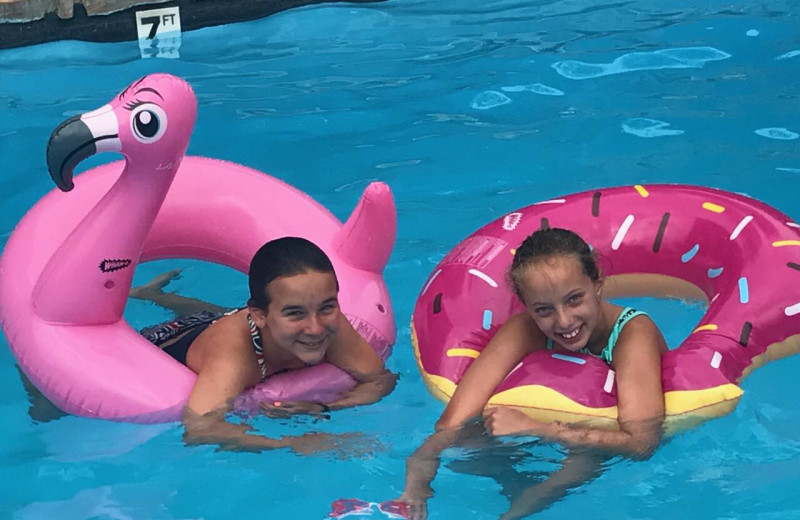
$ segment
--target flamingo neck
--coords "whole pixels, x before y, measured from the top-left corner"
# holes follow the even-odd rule
[[[38,316],[47,322],[71,325],[98,325],[114,323],[121,318],[130,288],[134,271],[147,235],[161,206],[180,163],[181,156],[171,161],[146,159],[137,161],[128,160],[119,179],[64,241],[49,260],[34,289],[32,303]]]

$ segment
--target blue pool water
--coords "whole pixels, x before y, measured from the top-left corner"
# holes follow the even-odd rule
[[[140,59],[139,45],[65,42],[0,52],[0,247],[28,208],[53,186],[45,170],[44,147],[52,129],[66,118],[101,106],[135,78],[155,70],[177,74],[191,82],[199,98],[199,117],[189,152],[239,162],[270,173],[302,189],[345,219],[370,180],[383,180],[393,188],[399,212],[399,237],[386,273],[400,332],[389,367],[402,376],[395,392],[374,406],[337,412],[330,422],[254,420],[258,431],[272,436],[306,431],[363,432],[366,444],[380,446],[364,453],[305,457],[282,451],[259,454],[217,452],[211,447],[183,447],[179,425],[136,426],[70,417],[43,423],[29,419],[27,398],[4,338],[0,337],[0,483],[0,517],[20,519],[319,519],[340,496],[382,501],[401,494],[406,457],[424,440],[443,407],[426,392],[413,359],[408,324],[415,298],[435,263],[457,242],[485,222],[532,202],[594,187],[657,182],[703,184],[750,195],[800,219],[796,203],[800,177],[800,20],[794,0],[554,1],[425,2],[392,0],[378,4],[320,6],[285,12],[260,21],[206,29],[182,35],[179,59]],[[800,356],[761,367],[743,383],[745,394],[734,413],[672,438],[647,462],[611,461],[598,479],[580,487],[537,517],[781,519],[800,518],[800,412],[796,407]],[[460,470],[471,462],[484,471],[512,471],[503,455],[456,449],[447,452],[429,506],[431,519],[496,518],[509,506],[497,481]],[[136,282],[177,266],[185,270],[169,289],[230,306],[241,304],[247,289],[243,275],[197,262],[162,262],[139,267]],[[700,319],[702,308],[643,299],[634,303],[653,315],[673,346],[679,343]],[[552,472],[564,453],[556,446],[537,446],[515,469],[521,473]],[[136,327],[167,316],[156,308],[132,301],[125,314]],[[82,168],[117,158],[108,154],[88,161]]]

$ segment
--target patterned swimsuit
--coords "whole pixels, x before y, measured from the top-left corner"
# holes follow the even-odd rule
[[[202,311],[179,317],[174,320],[150,326],[141,330],[140,334],[153,344],[160,347],[171,340],[176,340],[162,350],[181,363],[185,365],[188,351],[193,342],[200,334],[221,317],[234,314],[242,309],[235,309],[225,313]],[[261,371],[261,382],[267,378],[267,370],[263,354],[263,343],[258,329],[252,318],[248,312],[247,316],[253,348]]]

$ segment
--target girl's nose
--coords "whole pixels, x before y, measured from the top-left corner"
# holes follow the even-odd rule
[[[323,333],[325,329],[325,327],[320,318],[315,314],[311,314],[306,322],[306,326],[304,332],[309,335],[319,335]]]
[[[571,317],[565,309],[562,307],[556,309],[556,313],[557,325],[561,328],[567,328],[571,323]]]

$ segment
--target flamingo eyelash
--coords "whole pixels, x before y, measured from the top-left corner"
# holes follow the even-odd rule
[[[119,94],[118,99],[122,100],[127,93],[133,88],[134,88],[144,81],[147,77],[147,76],[141,78],[127,87]]]
[[[135,109],[135,108],[144,104],[145,104],[145,102],[140,100],[133,100],[123,106],[125,109],[131,111]]]

